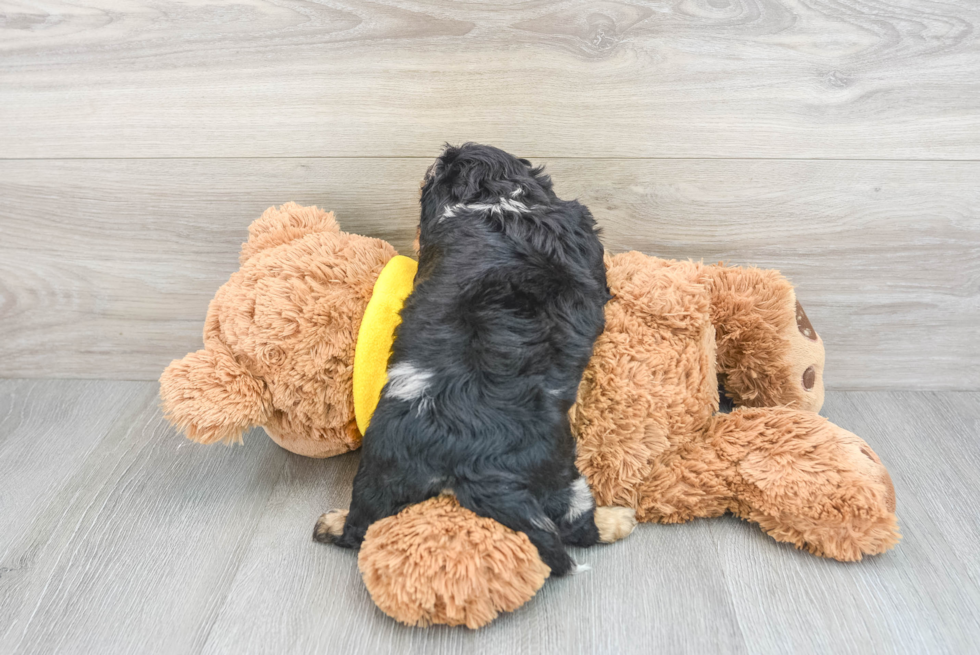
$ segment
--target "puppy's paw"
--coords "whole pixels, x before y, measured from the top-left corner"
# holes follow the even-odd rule
[[[637,525],[634,509],[627,507],[608,507],[596,507],[594,515],[594,520],[599,532],[599,540],[603,543],[612,543],[628,536]]]
[[[314,540],[321,543],[332,544],[340,537],[343,532],[346,519],[348,514],[348,510],[339,510],[335,509],[321,515],[317,521],[314,529],[313,536]]]

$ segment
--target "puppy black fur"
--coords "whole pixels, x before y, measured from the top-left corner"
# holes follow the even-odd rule
[[[420,264],[413,292],[404,306],[389,362],[389,379],[366,432],[350,510],[341,536],[321,535],[316,538],[347,547],[359,547],[370,524],[440,493],[453,492],[462,506],[528,535],[555,576],[565,575],[574,565],[562,544],[588,547],[598,540],[591,492],[575,467],[575,445],[567,416],[594,342],[604,327],[603,307],[608,298],[602,248],[592,215],[580,202],[559,200],[543,170],[491,146],[469,144],[446,148],[427,173],[421,195]]]

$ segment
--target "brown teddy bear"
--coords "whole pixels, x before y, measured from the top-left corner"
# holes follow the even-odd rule
[[[769,535],[819,555],[847,561],[886,551],[898,541],[894,492],[886,469],[865,441],[816,415],[823,402],[823,344],[797,301],[792,286],[775,271],[667,261],[632,252],[607,257],[607,280],[613,297],[606,307],[606,326],[583,378],[571,419],[578,441],[578,466],[588,478],[598,505],[631,508],[640,521],[671,523],[731,513],[759,524]],[[251,227],[241,255],[241,267],[217,293],[208,310],[204,333],[205,348],[170,364],[160,379],[165,414],[192,439],[203,443],[240,441],[243,430],[260,424],[279,445],[298,454],[324,458],[357,448],[384,380],[385,344],[390,345],[401,301],[410,290],[411,267],[387,242],[341,232],[331,213],[291,204],[267,210]],[[478,627],[530,600],[549,574],[527,537],[458,506],[451,497],[439,497],[411,507],[370,527],[357,561],[374,601],[390,616],[414,626],[441,623]],[[633,524],[620,519],[599,529],[609,541],[625,535]],[[738,409],[719,414],[719,383]]]

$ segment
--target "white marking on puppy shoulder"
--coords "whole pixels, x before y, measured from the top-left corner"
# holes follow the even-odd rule
[[[500,205],[493,203],[472,203],[472,204],[464,206],[468,209],[478,211],[490,211],[499,214],[500,212]]]
[[[400,400],[408,401],[420,397],[428,387],[429,381],[433,375],[432,371],[416,368],[412,363],[403,362],[395,365],[388,369],[387,395]]]
[[[437,222],[441,222],[444,218],[454,218],[457,210],[465,206],[459,203],[447,206]]]
[[[570,488],[571,492],[571,496],[568,509],[565,517],[568,522],[573,521],[594,506],[594,501],[592,493],[585,478],[580,476],[572,484]]]

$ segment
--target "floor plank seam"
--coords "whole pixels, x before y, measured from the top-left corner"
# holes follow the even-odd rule
[[[236,553],[237,564],[233,573],[229,575],[226,587],[221,596],[221,601],[217,603],[209,624],[197,651],[197,655],[201,655],[206,649],[212,637],[212,633],[228,603],[248,554],[258,533],[257,527],[261,522],[278,487],[284,476],[288,466],[289,457],[283,457],[279,471],[274,482],[269,487],[261,512],[257,512],[250,538],[243,543]]]

